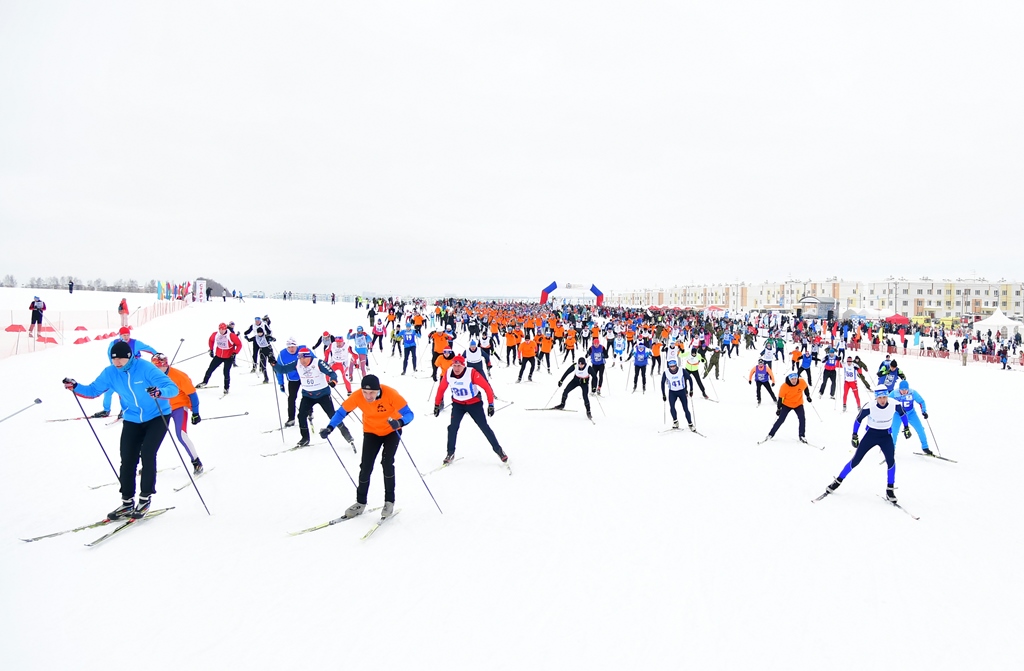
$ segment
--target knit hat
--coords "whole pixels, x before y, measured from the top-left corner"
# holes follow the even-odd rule
[[[313,358],[313,353],[306,347],[301,347],[296,354],[300,357],[306,357]]]
[[[465,365],[466,361],[465,357],[461,355],[456,355],[452,360],[452,364],[458,363],[464,365]]]
[[[130,331],[129,327],[125,326],[123,326],[118,330],[119,335],[129,335]]]
[[[131,348],[128,344],[123,341],[116,341],[112,347],[110,352],[111,358],[130,359],[133,355]]]
[[[379,380],[376,375],[369,374],[362,378],[360,387],[364,390],[380,391],[380,385]]]
[[[218,330],[226,329],[227,327],[227,325],[223,322],[218,325]]]
[[[298,345],[297,344],[296,340],[293,338],[288,338],[285,343],[286,347],[290,347]]]

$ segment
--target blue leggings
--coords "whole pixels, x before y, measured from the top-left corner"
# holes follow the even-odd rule
[[[669,408],[671,416],[674,422],[678,419],[677,412],[675,407],[677,400],[681,401],[688,425],[692,423],[690,412],[688,407],[687,394],[684,388],[683,390],[669,390],[668,395]]]
[[[887,482],[890,486],[894,484],[895,472],[894,445],[888,430],[882,429],[869,429],[861,441],[852,459],[843,469],[839,476],[840,479],[845,479],[853,469],[858,466],[862,459],[873,447],[878,446],[884,455],[887,468]]]
[[[926,432],[916,411],[911,411],[906,414],[908,422],[913,428],[915,433],[919,439],[923,449],[929,449]],[[891,430],[891,435],[894,445],[902,427],[902,422],[899,422],[894,418]]]
[[[172,411],[171,417],[176,439],[184,446],[191,460],[197,459],[198,455],[194,445],[187,433],[189,410],[183,407]]]

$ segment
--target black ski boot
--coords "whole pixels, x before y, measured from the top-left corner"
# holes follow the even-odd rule
[[[149,510],[151,505],[151,496],[140,496],[139,500],[137,505],[131,514],[131,517],[135,519],[140,519],[144,517]]]
[[[134,509],[134,499],[124,499],[119,507],[107,514],[107,519],[114,520],[122,519],[131,515]]]
[[[831,484],[829,484],[825,490],[829,493],[834,493],[838,489],[842,482],[842,478],[836,477]]]
[[[894,489],[894,485],[887,485],[886,494],[886,500],[892,503],[897,503],[897,500]]]

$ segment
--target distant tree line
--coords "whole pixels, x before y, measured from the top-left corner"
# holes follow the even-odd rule
[[[157,280],[150,280],[144,285],[133,279],[125,280],[120,278],[115,282],[110,283],[100,278],[88,281],[84,281],[75,276],[51,276],[47,277],[32,277],[22,286],[26,288],[39,289],[67,289],[69,282],[73,281],[76,289],[85,290],[108,291],[131,293],[157,293]],[[9,274],[0,281],[0,286],[15,288],[19,286],[15,277]]]

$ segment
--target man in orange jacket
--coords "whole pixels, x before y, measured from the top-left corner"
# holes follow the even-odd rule
[[[787,375],[786,381],[780,386],[777,404],[777,413],[778,418],[769,433],[764,442],[773,438],[778,430],[784,422],[790,411],[794,411],[798,418],[798,430],[800,442],[806,443],[805,433],[806,421],[803,405],[804,396],[808,404],[812,402],[811,396],[808,385],[797,372],[792,372]]]
[[[518,352],[521,363],[520,370],[517,383],[521,383],[523,374],[528,363],[530,367],[530,371],[528,377],[528,381],[532,381],[532,375],[535,369],[535,358],[537,350],[537,345],[528,333],[525,333],[523,342],[519,344]]]

